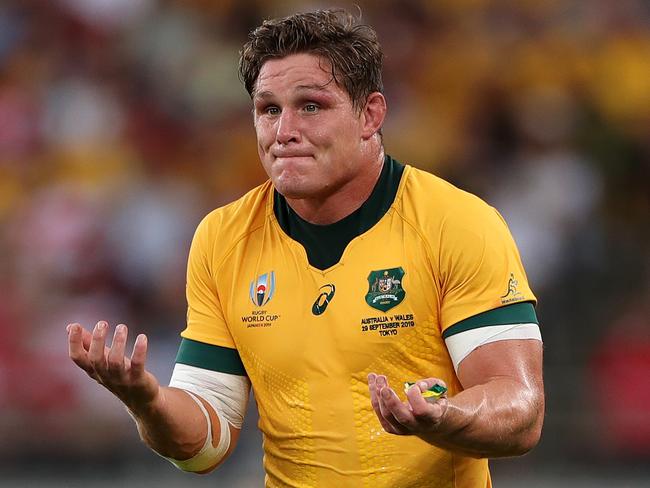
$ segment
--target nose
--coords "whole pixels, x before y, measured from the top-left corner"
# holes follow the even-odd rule
[[[287,145],[287,144],[300,142],[299,122],[297,118],[297,115],[290,110],[284,109],[280,115],[277,123],[276,142],[281,145]]]

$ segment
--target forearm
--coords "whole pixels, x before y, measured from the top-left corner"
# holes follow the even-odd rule
[[[142,440],[157,453],[168,458],[181,469],[201,473],[214,468],[229,455],[236,443],[240,429],[232,427],[227,420],[221,420],[221,415],[204,396],[192,396],[186,391],[172,387],[161,387],[157,379],[145,367],[148,340],[143,334],[137,335],[131,358],[125,357],[125,346],[128,333],[127,327],[122,324],[116,328],[111,347],[105,345],[108,328],[107,322],[99,321],[91,333],[78,324],[68,324],[69,357],[92,378],[113,393],[127,408],[135,420]]]
[[[139,434],[144,443],[162,456],[180,460],[189,459],[199,451],[204,444],[207,436],[207,422],[205,416],[196,403],[187,393],[177,388],[161,386],[156,399],[148,405],[139,407],[135,406],[128,406],[129,410],[136,422]],[[218,443],[219,429],[213,429],[214,443]],[[213,424],[219,420],[211,417]]]
[[[544,401],[541,386],[525,385],[511,378],[500,378],[470,388],[447,400],[447,407],[435,432],[421,435],[423,439],[441,447],[475,457],[499,457],[521,455],[533,448],[539,440],[543,421]]]

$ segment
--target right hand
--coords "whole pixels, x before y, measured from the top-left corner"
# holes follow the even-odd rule
[[[123,324],[117,325],[110,349],[105,345],[109,329],[108,323],[101,321],[96,324],[92,333],[77,323],[69,324],[66,329],[68,333],[69,356],[75,364],[85,371],[88,375],[109,390],[123,402],[128,408],[135,412],[148,408],[158,399],[160,388],[159,383],[155,376],[145,369],[147,350],[147,338],[143,333],[137,336],[131,357],[126,357],[125,352],[128,333],[127,327]]]

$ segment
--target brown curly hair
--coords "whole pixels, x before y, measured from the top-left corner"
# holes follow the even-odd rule
[[[309,53],[320,56],[330,62],[333,79],[347,91],[354,107],[358,110],[362,109],[370,93],[383,91],[382,73],[383,55],[375,30],[370,26],[358,23],[358,19],[341,9],[328,9],[296,14],[284,18],[267,20],[249,34],[249,39],[240,52],[239,75],[249,95],[253,97],[257,80],[262,66],[267,60],[299,53]]]

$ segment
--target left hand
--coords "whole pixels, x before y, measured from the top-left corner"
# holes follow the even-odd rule
[[[386,432],[398,435],[414,435],[437,431],[443,420],[448,404],[445,396],[433,401],[429,401],[422,397],[422,392],[436,384],[446,386],[444,382],[436,378],[430,378],[418,380],[415,385],[411,386],[407,392],[407,402],[402,402],[394,390],[389,386],[386,376],[370,373],[367,378],[372,406],[382,426]]]

